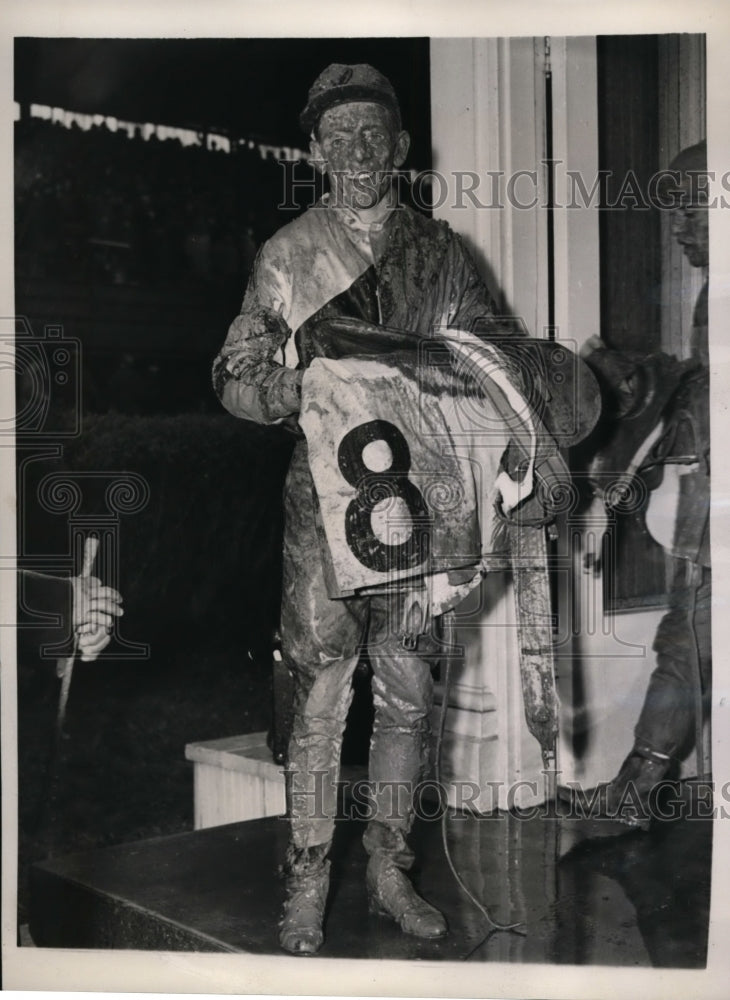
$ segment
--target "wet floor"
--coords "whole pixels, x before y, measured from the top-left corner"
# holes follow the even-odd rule
[[[671,967],[697,968],[705,966],[709,914],[712,824],[708,819],[685,818],[660,824],[648,833],[628,831],[611,837],[600,823],[566,819],[544,810],[525,817],[503,814],[481,818],[450,814],[445,827],[453,865],[472,895],[485,905],[494,923],[521,925],[510,932],[491,930],[486,918],[457,885],[444,855],[441,823],[419,821],[412,836],[420,862],[412,877],[424,896],[446,914],[450,934],[438,941],[422,941],[402,935],[391,921],[368,912],[364,881],[366,859],[360,839],[365,825],[355,819],[339,823],[333,853],[333,874],[322,957]],[[287,840],[287,823],[281,819],[269,818],[115,847],[45,863],[35,869],[32,885],[31,930],[36,944],[60,947],[99,947],[239,951],[278,954],[276,933],[282,895],[278,872]]]
[[[654,826],[648,834],[605,823],[569,820],[542,810],[539,816],[522,817],[503,813],[487,818],[449,816],[445,829],[453,866],[470,893],[484,906],[493,925],[520,925],[508,932],[491,927],[486,917],[458,886],[445,858],[440,823],[420,824],[415,833],[422,864],[414,878],[424,895],[448,915],[452,941],[425,945],[404,939],[380,938],[380,957],[439,957],[452,960],[700,968],[706,963],[710,895],[712,826],[708,820],[686,819]],[[337,881],[354,905],[356,893],[343,885],[359,866],[352,859]],[[354,830],[347,831],[353,838],[344,855],[358,853]],[[367,954],[373,954],[374,938],[370,936]]]

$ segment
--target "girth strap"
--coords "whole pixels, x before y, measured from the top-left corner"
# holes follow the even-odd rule
[[[520,667],[525,717],[529,730],[539,742],[546,771],[554,770],[557,737],[559,729],[558,704],[555,676],[550,586],[548,573],[547,544],[544,528],[513,523],[508,526],[516,605]]]

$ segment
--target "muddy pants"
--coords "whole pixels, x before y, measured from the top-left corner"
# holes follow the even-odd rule
[[[657,666],[652,674],[640,717],[635,730],[636,742],[647,745],[657,752],[680,758],[687,752],[694,740],[696,672],[693,650],[696,641],[690,622],[692,595],[685,582],[685,566],[678,570],[670,598],[670,608],[659,624],[653,647],[657,655]],[[711,681],[711,572],[709,568],[700,569],[701,577],[696,593],[693,617],[703,694],[708,695]]]
[[[429,745],[429,720],[433,691],[430,664],[404,649],[399,635],[405,594],[332,600],[327,596],[315,520],[311,478],[304,441],[295,448],[286,486],[281,633],[283,657],[295,680],[293,729],[289,746],[287,771],[292,845],[300,849],[330,842],[334,828],[342,737],[352,694],[351,679],[365,643],[373,672],[374,724],[370,750],[371,818],[405,833],[412,823],[413,791],[427,768]]]

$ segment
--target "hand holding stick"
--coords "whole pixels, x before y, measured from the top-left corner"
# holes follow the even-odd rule
[[[63,727],[75,659],[79,649],[80,633],[74,628],[74,643],[72,655],[58,660],[57,667],[57,673],[61,680],[61,687],[57,719],[57,733],[60,739]],[[92,569],[96,558],[99,542],[98,537],[90,536],[85,540],[83,564],[80,576],[82,580],[90,578]],[[77,603],[78,590],[74,587],[74,607]]]

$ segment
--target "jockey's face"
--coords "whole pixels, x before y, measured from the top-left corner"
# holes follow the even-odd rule
[[[393,169],[401,166],[407,154],[410,139],[406,132],[397,130],[389,111],[377,103],[355,102],[337,106],[326,111],[322,116],[310,145],[312,155],[321,170],[328,174],[334,203],[360,210],[371,208],[378,204],[388,192]]]
[[[693,267],[703,267],[709,264],[709,233],[707,199],[706,191],[697,190],[697,184],[686,181],[679,186],[682,193],[681,204],[672,210],[672,233],[682,247],[689,262]]]

